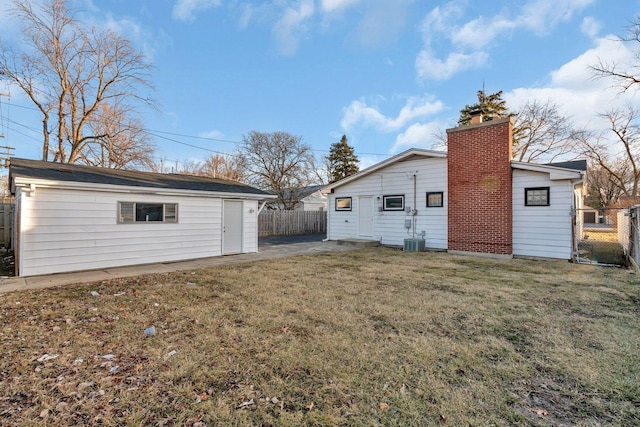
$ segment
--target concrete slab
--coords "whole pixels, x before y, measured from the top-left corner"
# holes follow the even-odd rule
[[[223,265],[233,264],[327,252],[340,252],[358,249],[358,247],[339,245],[335,242],[326,242],[314,241],[285,244],[276,244],[259,247],[259,253],[231,255],[167,263],[158,263],[114,268],[57,274],[42,276],[0,278],[0,294],[10,292],[41,289],[58,286],[81,283],[88,283],[119,278],[140,276],[141,275],[208,268]]]

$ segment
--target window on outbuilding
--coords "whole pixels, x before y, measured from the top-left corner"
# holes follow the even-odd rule
[[[550,187],[536,187],[534,188],[525,188],[525,206],[550,206]]]
[[[426,207],[443,207],[443,192],[427,192],[426,195]]]
[[[335,210],[338,211],[351,211],[352,209],[352,198],[350,197],[341,197],[335,199]]]
[[[173,203],[148,203],[126,202],[118,202],[118,223],[156,222],[177,223],[177,204]]]
[[[404,210],[404,195],[390,195],[388,196],[383,196],[383,210],[388,211],[400,211]]]

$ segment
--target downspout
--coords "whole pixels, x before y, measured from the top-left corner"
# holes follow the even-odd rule
[[[417,192],[416,188],[417,184],[417,178],[415,172],[413,175],[413,202],[414,206],[412,214],[413,225],[412,230],[412,238],[415,238],[416,233],[417,215]]]
[[[584,179],[584,175],[581,173],[582,177],[578,180],[571,180],[574,198],[573,196],[572,201],[572,206],[570,214],[571,222],[571,233],[572,245],[571,249],[572,261],[576,263],[579,263],[578,235],[576,235],[576,231],[578,216],[575,194],[575,188],[578,183],[583,183]]]

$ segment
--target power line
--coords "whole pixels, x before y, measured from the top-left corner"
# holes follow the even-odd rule
[[[182,138],[187,138],[235,144],[236,145],[240,145],[244,144],[244,141],[240,141],[225,139],[179,133],[148,129],[143,128],[142,131],[152,136],[171,142],[205,151],[217,154],[225,155],[230,153],[224,152],[193,144],[188,143],[164,136],[158,134],[170,135]],[[388,153],[382,153],[360,152],[359,155],[388,156]],[[27,106],[12,104],[13,107],[21,108],[39,112],[39,109]],[[312,152],[323,153],[329,153],[330,150],[311,149]],[[13,123],[18,124],[26,128],[37,132],[37,131],[25,125],[12,121]]]

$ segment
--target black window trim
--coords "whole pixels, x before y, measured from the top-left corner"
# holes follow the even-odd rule
[[[444,207],[444,192],[442,191],[438,191],[434,192],[426,192],[426,206],[427,208],[431,208]],[[440,195],[440,204],[438,205],[430,205],[429,202],[429,196],[432,195]]]
[[[524,189],[524,205],[527,207],[546,207],[550,206],[550,187],[546,186],[547,187],[529,187]],[[531,191],[539,191],[541,190],[545,190],[546,192],[546,204],[529,204],[528,199],[528,192]]]
[[[335,211],[352,211],[352,206],[353,200],[352,202],[352,197],[336,197],[335,200]],[[338,201],[340,201],[341,200],[349,200],[349,204],[348,208],[339,208],[338,205]]]
[[[398,195],[383,195],[383,210],[386,211],[404,211],[405,207],[405,197],[406,196],[397,194]],[[387,208],[387,199],[389,199],[390,198],[401,198],[402,202],[402,207],[400,208]]]

